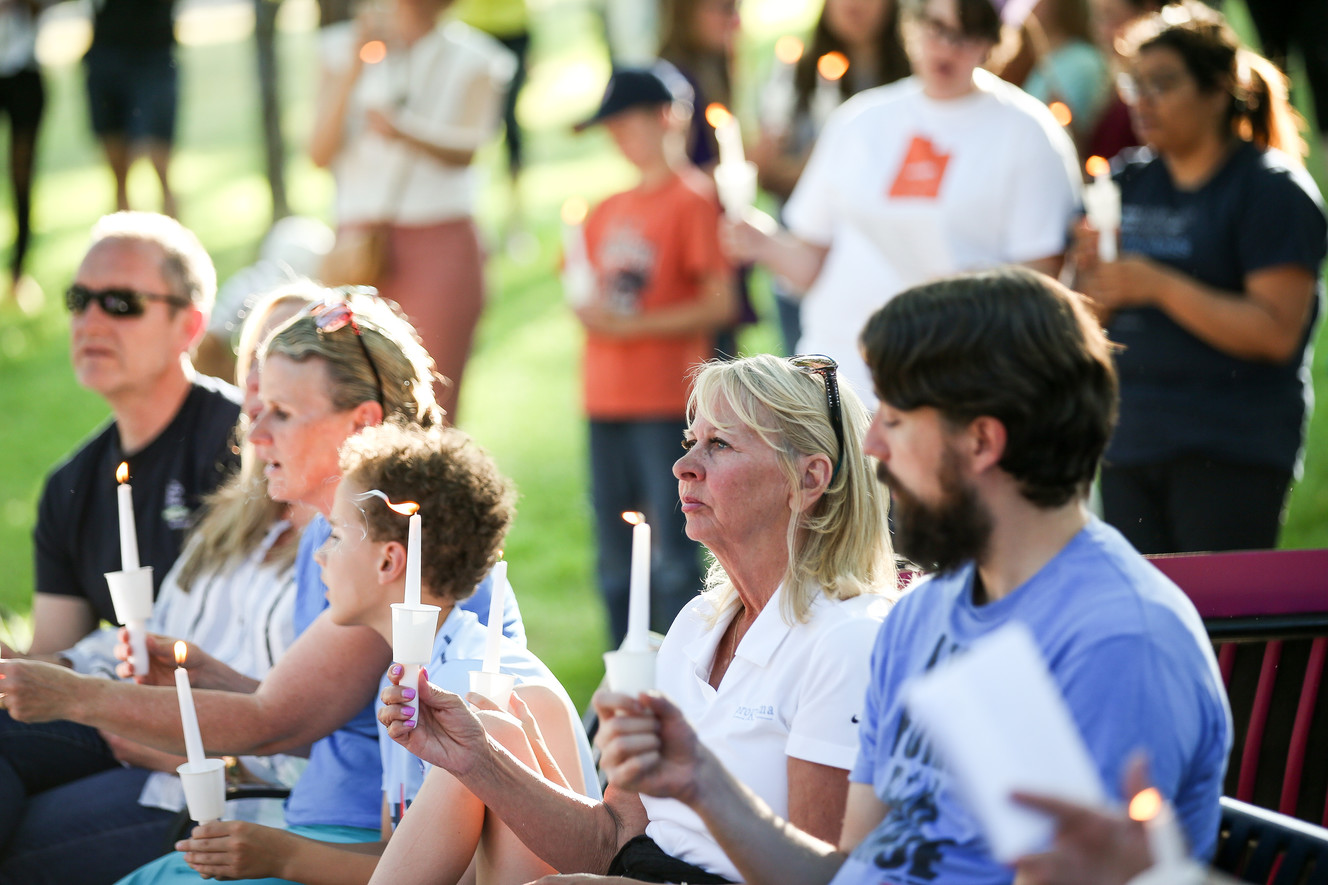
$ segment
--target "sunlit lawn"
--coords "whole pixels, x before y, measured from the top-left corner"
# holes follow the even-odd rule
[[[597,133],[574,138],[566,125],[592,108],[608,68],[589,5],[577,0],[532,0],[537,30],[534,71],[520,110],[531,133],[531,163],[523,183],[526,213],[539,239],[539,253],[522,264],[507,259],[498,235],[508,202],[496,150],[487,151],[481,163],[491,174],[483,218],[495,258],[490,264],[491,295],[462,403],[462,424],[490,449],[521,488],[520,515],[507,549],[534,648],[567,684],[577,704],[584,704],[600,674],[605,627],[592,581],[584,435],[577,390],[578,328],[563,305],[555,272],[556,209],[569,194],[597,198],[631,182],[630,171]],[[0,424],[0,560],[9,578],[0,584],[0,612],[9,613],[11,630],[23,632],[31,595],[30,527],[42,478],[55,462],[101,422],[107,413],[100,400],[77,387],[67,366],[66,318],[58,301],[83,248],[88,227],[112,202],[111,185],[85,123],[83,88],[76,64],[47,69],[48,113],[42,135],[36,217],[37,239],[29,268],[49,293],[45,309],[35,317],[24,317],[11,306],[0,307],[0,412],[9,418]],[[250,42],[231,40],[184,49],[182,120],[175,176],[184,218],[212,252],[223,279],[250,261],[269,214]],[[300,144],[310,122],[316,53],[313,35],[306,26],[286,30],[281,41],[292,206],[298,212],[326,216],[331,190],[329,179],[301,158]],[[1328,470],[1322,450],[1328,419],[1321,409],[1312,429],[1306,478],[1296,489],[1284,541],[1289,546],[1328,546]],[[750,34],[745,59],[766,58],[770,40],[786,30],[799,31],[807,15],[805,0],[752,0],[743,7]],[[132,197],[142,208],[156,205],[151,173],[139,168]],[[0,244],[13,239],[7,185],[0,185]],[[746,350],[769,349],[776,343],[773,329],[764,326],[746,336]]]

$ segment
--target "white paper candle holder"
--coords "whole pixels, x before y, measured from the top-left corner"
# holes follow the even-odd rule
[[[117,619],[128,628],[131,647],[131,664],[136,675],[146,675],[149,665],[146,643],[146,624],[153,611],[153,570],[150,565],[125,571],[109,572],[105,574]]]
[[[652,690],[655,686],[655,669],[657,652],[653,650],[640,651],[630,650],[613,650],[604,653],[604,658],[608,685],[611,691],[634,696],[642,692]]]
[[[473,670],[469,672],[470,684],[470,690],[487,698],[502,711],[507,711],[510,700],[510,696],[515,686],[515,677],[506,673],[493,673],[480,670]]]
[[[180,777],[191,819],[200,823],[219,820],[223,817],[225,809],[225,761],[217,758],[208,758],[196,763],[186,762],[177,767],[177,771]]]
[[[440,607],[433,605],[410,605],[403,603],[393,603],[392,607],[393,643],[393,658],[397,663],[423,665],[429,662],[436,633]]]

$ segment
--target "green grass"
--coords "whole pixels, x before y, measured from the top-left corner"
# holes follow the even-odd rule
[[[495,256],[489,267],[491,291],[463,397],[461,423],[490,450],[521,490],[519,514],[507,547],[533,647],[564,681],[577,704],[583,706],[600,675],[605,632],[602,612],[594,588],[584,431],[578,393],[579,329],[563,305],[554,265],[557,246],[557,208],[572,193],[594,200],[631,182],[631,169],[611,152],[601,132],[573,137],[567,127],[593,107],[608,66],[585,0],[532,0],[537,29],[533,71],[520,111],[530,133],[530,164],[523,182],[524,208],[539,242],[538,254],[529,263],[515,264],[502,253],[498,234],[508,206],[497,149],[486,149],[480,160],[490,177],[481,221]],[[0,306],[0,413],[11,417],[0,425],[0,560],[10,577],[0,585],[0,610],[17,636],[24,634],[32,587],[30,530],[44,473],[106,417],[104,403],[75,384],[68,365],[65,316],[57,299],[81,255],[88,228],[112,203],[111,182],[87,128],[81,72],[75,64],[47,70],[48,112],[42,135],[35,221],[38,232],[28,268],[49,293],[47,306],[34,318]],[[268,217],[251,46],[247,41],[184,48],[182,118],[175,174],[184,220],[210,248],[222,279],[249,262]],[[312,115],[316,51],[312,33],[294,30],[281,36],[290,201],[298,212],[326,216],[332,192],[329,178],[302,158],[300,147]],[[1328,546],[1328,409],[1320,409],[1312,425],[1305,477],[1295,489],[1283,544],[1294,547]],[[743,7],[749,30],[741,55],[745,69],[762,69],[775,35],[802,29],[810,14],[801,0],[752,0]],[[157,205],[151,172],[139,167],[132,181],[131,197],[139,207]],[[776,346],[772,320],[745,335],[748,352]],[[12,219],[0,212],[0,244],[12,241]],[[1325,349],[1315,359],[1316,379],[1324,378]],[[8,184],[0,183],[0,205],[9,206]],[[758,307],[769,296],[758,274]],[[1321,171],[1323,158],[1315,156],[1310,168]],[[1328,385],[1319,380],[1321,400]]]

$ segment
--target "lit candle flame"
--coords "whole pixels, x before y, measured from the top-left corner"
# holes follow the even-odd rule
[[[1073,116],[1070,108],[1066,103],[1058,101],[1054,101],[1049,103],[1048,107],[1057,123],[1062,127],[1067,127],[1071,124]]]
[[[116,477],[117,483],[122,484],[128,481],[129,477],[129,470],[127,462],[121,462],[116,471]]]
[[[1095,177],[1109,173],[1110,169],[1110,164],[1108,160],[1101,156],[1094,155],[1088,158],[1086,165],[1086,169],[1089,175]]]
[[[832,51],[821,56],[817,62],[817,72],[824,78],[831,81],[837,81],[845,75],[849,67],[849,61],[843,53]]]
[[[187,642],[178,639],[174,644],[174,656],[177,666],[183,666],[187,656]]]
[[[804,43],[795,35],[784,35],[776,41],[774,50],[777,59],[784,64],[791,65],[796,63],[801,57],[804,51]]]
[[[574,225],[581,224],[588,215],[588,203],[583,197],[575,196],[567,199],[564,203],[561,210],[561,217],[563,222],[568,225]]]
[[[645,517],[644,513],[633,511],[622,512],[622,519],[633,525],[639,525],[645,522]]]
[[[726,107],[719,103],[712,103],[705,109],[705,118],[708,124],[713,128],[717,129],[724,125],[732,116]]]
[[[356,496],[355,500],[363,500],[369,497],[377,497],[384,501],[389,508],[400,514],[409,516],[418,512],[420,508],[419,504],[408,501],[399,503],[395,503],[390,500],[386,494],[379,490],[369,490]]]
[[[1159,790],[1150,787],[1136,794],[1129,803],[1128,814],[1131,819],[1138,822],[1146,822],[1157,817],[1163,807],[1163,800]]]
[[[365,43],[361,48],[359,52],[359,56],[362,62],[366,64],[375,64],[381,62],[385,57],[387,52],[385,43],[380,40],[372,40]]]

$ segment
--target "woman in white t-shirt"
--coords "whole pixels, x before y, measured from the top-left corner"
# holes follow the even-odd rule
[[[515,69],[515,59],[496,40],[457,21],[438,22],[451,0],[394,0],[384,8],[367,5],[353,25],[329,31],[324,40],[322,84],[309,152],[315,164],[332,168],[337,184],[336,214],[339,230],[348,231],[384,223],[390,225],[386,275],[375,283],[382,297],[398,303],[417,329],[438,370],[449,381],[438,400],[454,423],[461,381],[484,296],[482,252],[474,222],[477,179],[471,164],[476,151],[498,131],[505,92]]]
[[[873,401],[870,379],[857,353],[857,336],[869,315],[902,289],[952,273],[1020,262],[1056,274],[1078,200],[1079,176],[1073,144],[1044,105],[980,68],[1000,36],[1002,18],[993,0],[910,0],[904,5],[903,33],[914,76],[858,94],[832,114],[785,209],[786,231],[759,213],[729,229],[728,243],[736,259],[760,262],[805,294],[799,350],[826,353],[842,363],[844,379],[864,400]],[[1008,0],[1006,22],[1030,3]]]
[[[841,401],[833,361],[823,357],[758,357],[706,364],[694,382],[684,456],[673,466],[689,536],[707,545],[714,558],[706,592],[679,614],[658,652],[656,687],[680,705],[707,745],[780,815],[822,839],[837,841],[847,797],[847,775],[858,750],[857,721],[869,676],[866,661],[897,581],[885,523],[885,497],[860,446],[868,418],[859,399],[846,390]],[[599,804],[555,788],[492,746],[459,698],[435,689],[407,702],[401,686],[384,690],[381,720],[393,738],[419,757],[451,772],[554,868],[662,882],[719,882],[736,880],[737,871],[698,817],[679,802],[643,797],[610,784]]]

